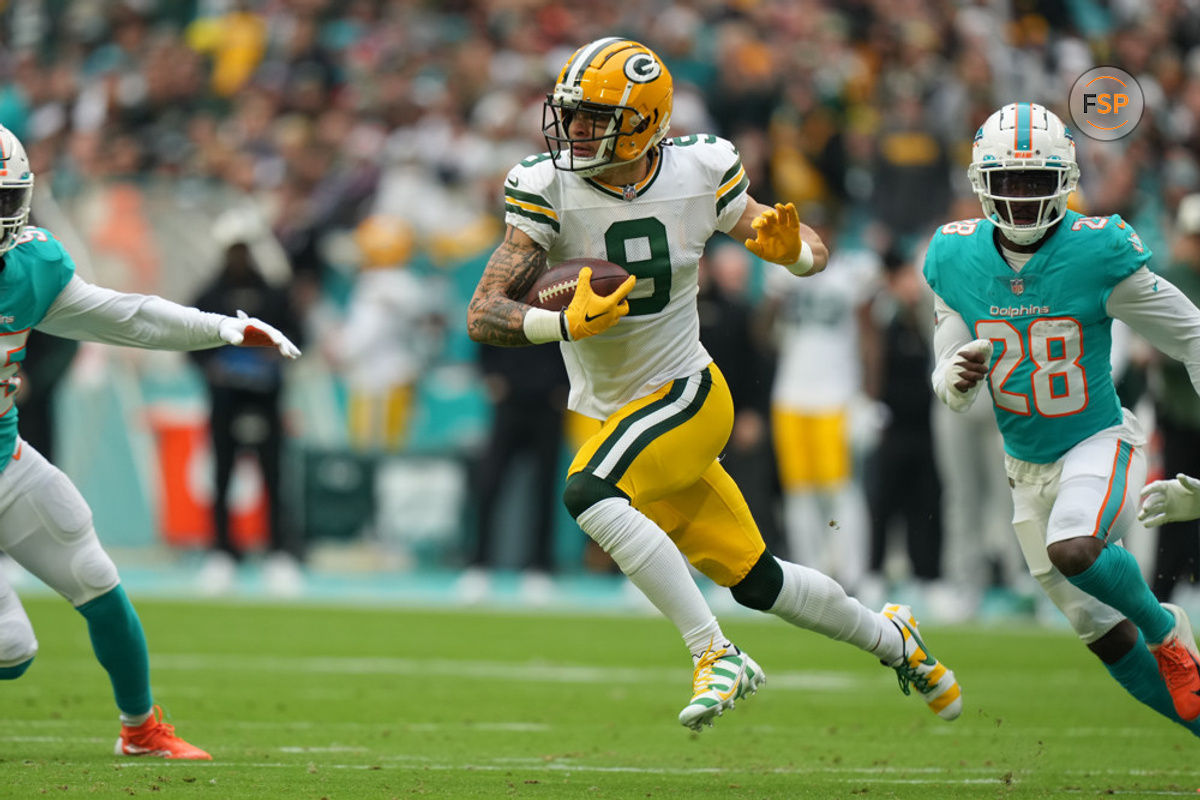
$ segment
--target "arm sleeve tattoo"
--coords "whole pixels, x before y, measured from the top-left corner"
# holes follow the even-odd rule
[[[514,243],[510,227],[503,242],[491,256],[468,307],[468,332],[474,341],[501,346],[522,346],[531,344],[522,330],[527,306],[517,298],[523,298],[535,281],[546,269],[547,253],[538,247],[519,246]]]

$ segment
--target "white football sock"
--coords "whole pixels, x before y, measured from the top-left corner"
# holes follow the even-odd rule
[[[119,715],[122,725],[128,727],[138,727],[148,720],[153,712],[153,708],[152,710],[141,714],[131,715],[121,711]]]
[[[769,612],[796,626],[815,631],[835,640],[849,642],[889,663],[900,657],[903,645],[901,635],[894,625],[879,613],[872,611],[853,598],[848,596],[837,582],[822,573],[804,566],[777,559],[783,573],[783,585],[779,595]]]
[[[610,555],[623,572],[664,616],[677,626],[690,653],[697,656],[713,645],[721,645],[727,642],[703,595],[693,579],[685,559],[667,535],[652,521],[622,498],[610,498],[595,504],[577,518],[579,525],[606,552]]]

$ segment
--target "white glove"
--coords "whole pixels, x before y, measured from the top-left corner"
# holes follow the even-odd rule
[[[989,367],[993,349],[993,343],[987,339],[976,339],[961,347],[948,361],[944,362],[934,374],[933,387],[937,396],[953,410],[959,412],[964,412],[971,406],[982,387]]]
[[[1181,473],[1173,480],[1159,480],[1146,485],[1141,492],[1141,504],[1137,518],[1148,527],[1156,527],[1167,523],[1191,520],[1200,517],[1200,480]]]
[[[230,345],[254,347],[275,347],[285,358],[296,359],[302,353],[293,343],[276,328],[256,318],[249,317],[244,311],[239,310],[236,317],[224,317],[218,325],[218,333],[221,339]]]

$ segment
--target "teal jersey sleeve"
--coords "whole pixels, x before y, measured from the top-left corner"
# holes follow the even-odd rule
[[[965,220],[946,224],[932,237],[923,271],[932,290],[961,315],[974,336],[994,343],[988,386],[1007,453],[1017,458],[1037,463],[1052,463],[1079,441],[1121,421],[1121,410],[1111,375],[1111,320],[1104,307],[1114,286],[1144,265],[1151,255],[1130,226],[1118,217],[1086,217],[1068,211],[1061,224],[1018,271],[1008,264],[994,242],[994,226],[987,220]]]
[[[1117,213],[1109,217],[1078,217],[1072,225],[1088,230],[1089,246],[1096,249],[1096,262],[1104,271],[1107,290],[1103,294],[1103,301],[1107,301],[1113,287],[1142,267],[1147,266],[1153,255],[1151,250],[1141,239],[1131,225],[1123,220]],[[1099,226],[1093,232],[1092,225]]]
[[[25,346],[30,330],[40,323],[49,308],[75,273],[75,264],[61,243],[48,232],[41,228],[27,227],[18,239],[17,244],[0,258],[0,350],[7,354],[7,358],[0,366],[0,470],[6,467],[15,447],[18,428],[18,411],[13,401],[18,386],[17,373],[26,353]]]

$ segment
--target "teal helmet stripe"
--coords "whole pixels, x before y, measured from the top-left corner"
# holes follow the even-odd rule
[[[1019,152],[1029,152],[1032,148],[1032,114],[1031,103],[1016,103],[1016,125],[1014,151]]]

